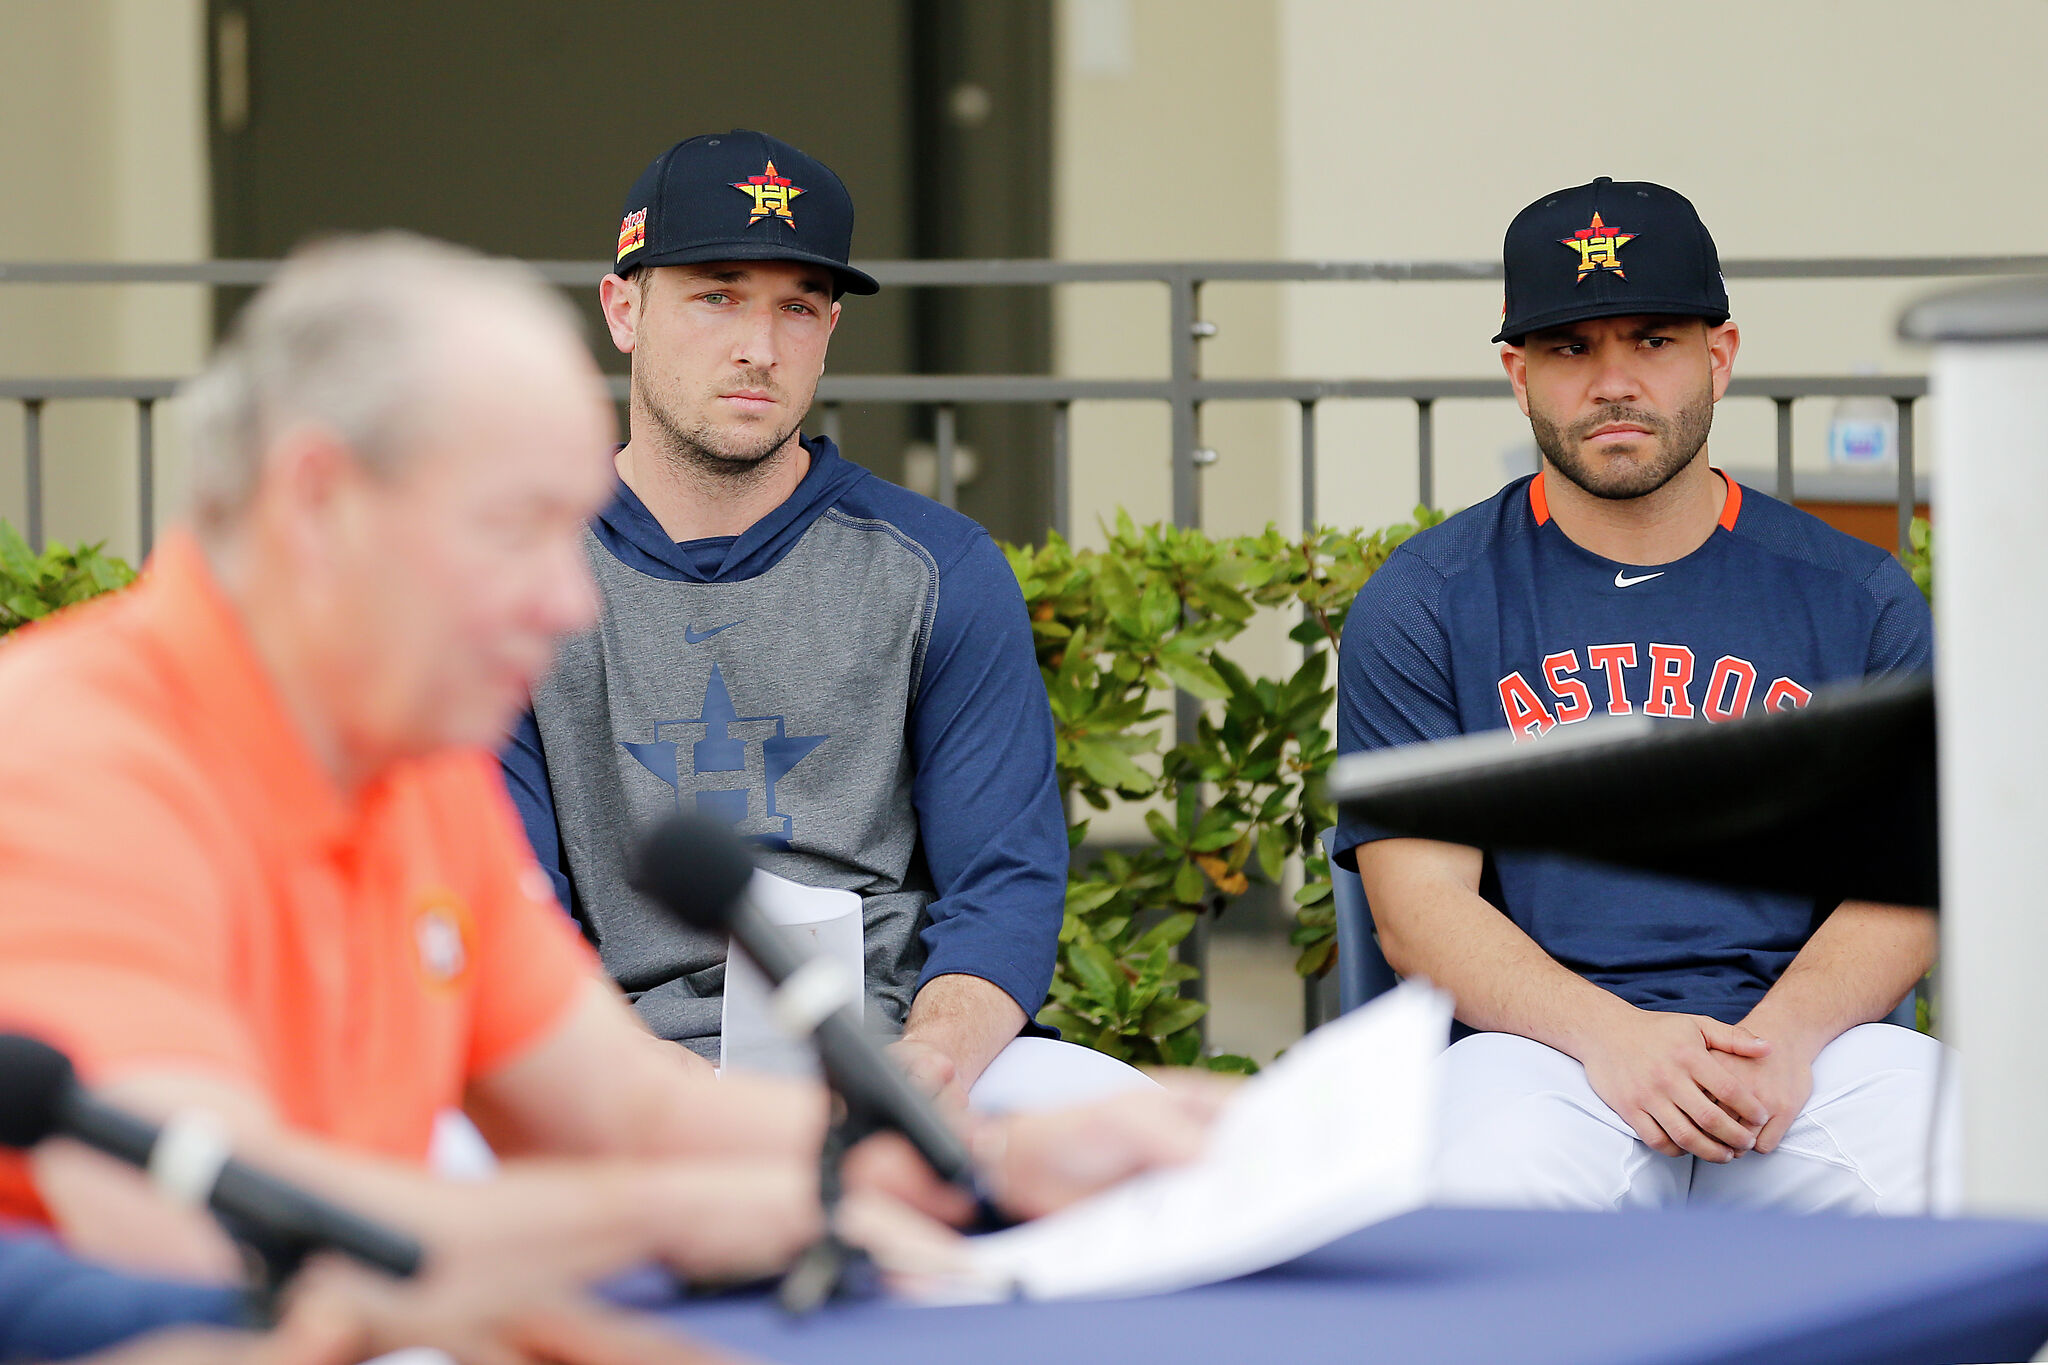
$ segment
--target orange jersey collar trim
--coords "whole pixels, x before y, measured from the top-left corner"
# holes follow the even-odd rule
[[[135,590],[146,599],[139,614],[179,686],[187,691],[188,714],[210,747],[248,757],[246,769],[263,790],[261,805],[272,813],[274,834],[291,841],[326,842],[341,837],[352,822],[355,804],[320,763],[289,712],[240,615],[212,571],[198,542],[187,532],[174,532],[160,542]]]
[[[1710,466],[1715,474],[1722,479],[1725,487],[1724,502],[1717,523],[1722,529],[1734,531],[1739,514],[1742,500],[1742,488],[1720,470]],[[1538,527],[1547,524],[1550,518],[1545,482],[1546,474],[1540,471],[1529,484],[1529,500],[1532,515]]]

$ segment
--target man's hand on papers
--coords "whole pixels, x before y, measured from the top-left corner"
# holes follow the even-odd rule
[[[1670,1157],[1686,1153],[1723,1164],[1756,1147],[1758,1135],[1778,1112],[1758,1090],[1755,1076],[1736,1064],[1768,1057],[1772,1046],[1745,1029],[1703,1016],[1626,1008],[1627,1013],[1589,1035],[1576,1051],[1593,1089],[1652,1149]],[[1781,1098],[1784,1088],[1775,1086],[1772,1099]]]
[[[1201,1072],[1159,1073],[1162,1087],[1130,1091],[1075,1108],[993,1117],[968,1117],[971,1148],[992,1195],[1006,1212],[1022,1220],[1042,1216],[1144,1171],[1187,1163],[1200,1155],[1209,1128],[1237,1086],[1237,1081]],[[974,1203],[965,1193],[940,1181],[901,1137],[889,1133],[864,1142],[849,1155],[846,1171],[848,1187],[886,1196],[928,1216],[962,1227],[974,1216]]]
[[[1238,1083],[1206,1072],[1161,1073],[1162,1088],[1128,1091],[1079,1108],[1012,1115],[982,1124],[974,1134],[976,1151],[991,1182],[995,1198],[1008,1213],[1023,1220],[1045,1215],[1145,1171],[1189,1163],[1201,1155],[1209,1129]]]

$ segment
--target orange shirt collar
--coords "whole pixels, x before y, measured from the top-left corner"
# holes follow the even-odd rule
[[[1725,488],[1723,507],[1717,522],[1722,529],[1734,531],[1739,514],[1742,495],[1741,488],[1718,469],[1710,466],[1723,481]],[[1532,514],[1537,525],[1545,525],[1550,519],[1544,473],[1539,471],[1529,486],[1529,499]]]
[[[185,691],[185,713],[223,768],[255,786],[252,809],[265,810],[271,832],[292,842],[325,843],[342,838],[351,824],[355,804],[322,765],[291,717],[235,606],[227,597],[196,539],[181,530],[160,541],[136,590],[150,600],[141,615],[168,665],[174,685]]]

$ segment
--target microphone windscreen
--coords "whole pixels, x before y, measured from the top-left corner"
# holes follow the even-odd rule
[[[0,1034],[0,1145],[21,1149],[32,1147],[57,1131],[62,1104],[76,1082],[73,1066],[66,1054],[42,1041],[17,1034]]]
[[[635,889],[661,903],[694,928],[721,932],[730,926],[731,916],[755,870],[754,863],[730,829],[702,816],[678,812],[663,819],[642,843],[629,878]]]

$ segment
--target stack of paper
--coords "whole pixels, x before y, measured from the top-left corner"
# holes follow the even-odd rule
[[[1347,1233],[1417,1207],[1426,1200],[1435,1118],[1434,1060],[1447,1043],[1450,998],[1424,983],[1411,982],[1313,1033],[1244,1085],[1220,1118],[1199,1163],[1142,1176],[1037,1222],[972,1240],[970,1273],[916,1290],[922,1302],[959,1302],[1021,1295],[1032,1298],[1111,1297],[1167,1292],[1236,1277],[1290,1260]]]

